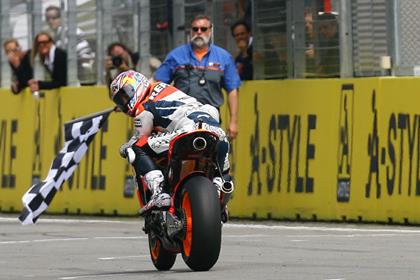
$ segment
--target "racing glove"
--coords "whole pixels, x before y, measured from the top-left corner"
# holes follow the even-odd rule
[[[134,136],[131,137],[129,141],[120,146],[119,152],[121,157],[126,158],[129,156],[129,150],[131,150],[132,152],[131,146],[137,142],[138,138],[135,134]]]
[[[123,158],[127,158],[128,154],[128,153],[127,149],[131,147],[130,143],[128,142],[123,144],[120,147],[119,152],[121,157]]]

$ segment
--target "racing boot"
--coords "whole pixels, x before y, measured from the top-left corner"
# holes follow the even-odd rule
[[[160,209],[165,208],[170,206],[170,201],[171,199],[169,194],[162,192],[162,188],[164,183],[164,176],[160,170],[152,170],[145,175],[144,178],[152,194],[150,201],[141,209],[140,208],[139,214],[142,215],[147,212],[151,210]]]

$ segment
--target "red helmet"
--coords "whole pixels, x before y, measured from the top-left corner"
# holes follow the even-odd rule
[[[140,73],[132,70],[131,70],[120,73],[113,81],[110,86],[111,94],[112,99],[121,110],[125,113],[131,116],[134,116],[139,103],[146,97],[150,83],[146,77]]]

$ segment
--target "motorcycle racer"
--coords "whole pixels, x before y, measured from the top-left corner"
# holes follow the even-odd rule
[[[150,201],[141,209],[141,213],[153,209],[166,207],[170,206],[170,196],[163,191],[164,177],[162,171],[158,169],[152,158],[168,151],[170,141],[176,136],[194,130],[199,127],[211,131],[219,136],[218,151],[217,157],[219,166],[222,171],[223,179],[215,177],[213,181],[216,185],[220,185],[224,180],[231,181],[229,174],[229,162],[228,158],[229,144],[225,133],[219,126],[219,114],[217,109],[210,105],[203,105],[194,98],[186,94],[173,86],[161,82],[151,83],[143,74],[130,70],[120,74],[111,82],[110,89],[112,99],[119,109],[133,119],[135,131],[131,139],[120,147],[120,155],[128,159],[135,169],[137,182],[141,182],[142,176],[152,194]]]

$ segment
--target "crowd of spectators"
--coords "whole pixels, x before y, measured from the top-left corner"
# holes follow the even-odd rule
[[[240,84],[236,79],[238,74],[241,81],[253,80],[255,71],[254,62],[261,58],[261,53],[256,54],[253,44],[251,16],[248,1],[241,1],[242,6],[241,18],[231,26],[231,34],[236,46],[236,51],[229,53],[212,42],[213,25],[207,16],[196,16],[190,26],[190,42],[171,51],[162,63],[155,57],[151,56],[149,61],[151,78],[173,84],[177,87],[195,97],[201,102],[213,105],[218,108],[224,103],[224,97],[220,89],[224,88],[228,93],[227,97],[232,120],[236,119],[237,90]],[[28,87],[34,92],[44,89],[52,89],[67,85],[67,29],[62,25],[60,8],[56,6],[48,6],[45,11],[45,17],[46,25],[43,31],[37,34],[33,43],[33,48],[26,51],[22,50],[17,39],[12,38],[7,40],[2,44],[8,60],[12,71],[11,91],[16,94]],[[305,27],[305,42],[306,72],[307,76],[324,77],[339,77],[338,23],[335,15],[330,13],[318,14],[309,9],[305,9],[304,19]],[[123,42],[114,42],[108,46],[104,63],[105,71],[105,81],[108,86],[119,73],[130,69],[140,71],[139,53],[131,51]],[[93,73],[93,67],[95,55],[88,41],[84,38],[82,29],[76,28],[77,42],[76,49],[79,80],[83,86],[85,77]],[[232,124],[232,138],[236,134],[235,124]],[[220,60],[220,53],[224,59]]]

